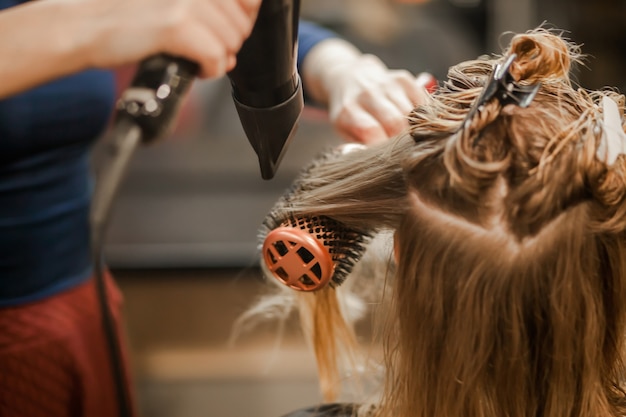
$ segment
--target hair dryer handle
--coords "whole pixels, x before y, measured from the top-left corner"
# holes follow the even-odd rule
[[[167,133],[173,126],[181,103],[199,71],[199,66],[195,63],[185,59],[164,54],[160,54],[148,58],[142,61],[129,88],[124,91],[117,103],[117,119],[132,119],[141,129],[143,142],[149,142],[153,141]]]

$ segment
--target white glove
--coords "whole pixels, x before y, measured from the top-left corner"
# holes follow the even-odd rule
[[[400,133],[408,127],[407,115],[416,105],[423,104],[427,95],[426,85],[433,82],[432,76],[424,76],[416,77],[406,70],[391,70],[378,58],[372,55],[362,53],[351,44],[341,39],[327,39],[314,46],[305,58],[301,72],[309,95],[316,101],[327,106],[330,120],[339,134],[349,141],[372,144],[386,140]]]

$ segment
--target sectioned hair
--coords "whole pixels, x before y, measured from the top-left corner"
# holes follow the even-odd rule
[[[306,191],[291,198],[288,209],[292,215],[325,215],[357,230],[372,232],[389,231],[394,234],[397,264],[388,256],[382,262],[393,269],[362,281],[355,271],[345,285],[358,293],[387,291],[389,318],[385,323],[384,348],[385,379],[380,399],[362,412],[379,416],[424,417],[580,417],[621,416],[625,414],[624,359],[626,312],[626,159],[622,153],[610,164],[599,150],[613,138],[605,118],[608,98],[619,111],[619,128],[623,136],[624,96],[610,90],[590,92],[574,86],[569,77],[571,64],[580,58],[579,49],[557,33],[538,29],[514,36],[502,56],[486,57],[452,66],[447,79],[425,104],[410,113],[410,131],[383,145],[332,156],[307,171],[299,180]],[[337,360],[358,349],[349,307],[337,298],[337,291],[329,286],[320,293],[296,295],[319,362],[322,387],[328,401],[338,394],[341,378]],[[510,72],[519,85],[542,84],[535,98],[527,108],[491,100],[466,119],[497,63],[513,53],[517,55]]]

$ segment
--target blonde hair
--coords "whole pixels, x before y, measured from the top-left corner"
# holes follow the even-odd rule
[[[449,77],[427,104],[411,112],[409,132],[381,146],[324,158],[299,179],[298,191],[280,209],[286,215],[324,215],[364,233],[394,230],[398,263],[390,286],[390,319],[386,329],[384,357],[386,377],[381,398],[372,412],[378,416],[444,417],[591,417],[624,415],[624,328],[626,317],[626,159],[621,153],[611,165],[598,153],[609,137],[602,100],[611,99],[623,119],[624,97],[612,91],[590,92],[574,87],[569,78],[570,65],[580,57],[578,48],[555,33],[540,29],[514,36],[505,54],[462,63],[450,69]],[[340,381],[336,360],[358,345],[334,288],[329,287],[316,294],[303,294],[306,320],[316,323],[309,326],[321,372],[322,385],[328,400],[333,399]],[[527,108],[491,100],[465,120],[497,63],[514,52],[517,56],[509,72],[520,86],[542,83],[537,95]],[[357,276],[347,278],[351,287],[359,289],[372,283]]]

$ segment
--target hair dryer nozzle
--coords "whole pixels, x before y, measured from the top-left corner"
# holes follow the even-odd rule
[[[243,44],[237,55],[237,66],[228,73],[231,82],[233,99],[245,132],[259,159],[262,177],[269,180],[273,177],[285,149],[295,130],[298,119],[303,107],[303,99],[301,83],[297,70],[297,40],[300,0],[263,0],[251,35]]]
[[[258,156],[262,178],[269,179],[273,177],[290,141],[297,130],[297,123],[304,105],[302,89],[299,81],[297,89],[289,99],[275,106],[263,108],[250,107],[240,102],[237,98],[233,97],[236,108],[247,138]]]

